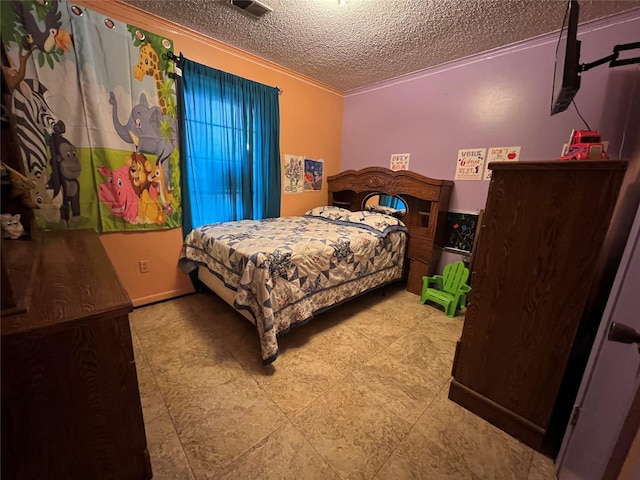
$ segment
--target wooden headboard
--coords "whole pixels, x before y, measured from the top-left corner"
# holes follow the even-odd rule
[[[380,167],[369,167],[358,171],[350,170],[328,177],[329,205],[339,206],[353,211],[362,210],[365,198],[372,193],[377,193],[400,196],[408,206],[408,212],[402,219],[409,231],[409,242],[407,252],[409,263],[407,291],[419,294],[422,288],[422,276],[436,273],[445,226],[450,194],[453,186],[453,181],[433,179],[410,171],[394,171]]]

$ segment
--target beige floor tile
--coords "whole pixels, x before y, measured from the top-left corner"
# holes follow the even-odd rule
[[[245,368],[250,368],[262,365],[260,345],[255,325],[248,320],[214,294],[209,292],[194,295],[194,301],[191,306],[193,313],[192,322],[199,330],[207,332],[228,352]]]
[[[191,466],[197,478],[206,478],[230,464],[253,446],[279,427],[286,421],[286,417],[253,380],[245,376],[219,385],[214,388],[200,390],[192,395],[187,401],[174,408],[170,406],[169,411]]]
[[[191,312],[191,322],[197,325],[211,329],[224,336],[235,333],[237,328],[244,329],[250,329],[255,333],[255,326],[232,307],[227,304],[219,297],[211,292],[195,294],[193,300],[189,305]]]
[[[154,480],[166,480],[170,479],[181,480],[194,479],[194,477],[171,419],[167,413],[148,422],[145,427],[146,431],[147,443],[150,456]]]
[[[257,365],[249,370],[255,380],[284,413],[290,416],[308,405],[317,397],[326,391],[343,377],[341,373],[311,352],[306,351],[288,351],[282,353],[274,364],[268,367]]]
[[[419,300],[419,296],[406,291],[405,289],[401,288],[403,284],[399,284],[399,286],[389,287],[383,301],[371,304],[371,308],[388,315],[397,316],[401,312],[405,322],[415,324],[424,320],[435,314],[439,314],[438,310],[429,306],[420,304]]]
[[[145,423],[146,423],[167,412],[165,403],[155,378],[137,334],[132,327],[131,332],[138,384],[139,391],[144,418]]]
[[[435,311],[432,307],[424,306],[422,307],[432,310],[431,315],[421,320],[416,327],[416,331],[422,331],[432,336],[433,340],[437,339],[446,343],[454,343],[459,340],[462,333],[464,322],[464,316],[459,315],[453,318],[446,316],[443,312]]]
[[[203,310],[211,310],[212,307],[217,308],[223,305],[228,305],[220,297],[213,293],[209,291],[203,291],[205,292],[194,293],[190,298],[189,305],[191,309],[195,312],[200,312]]]
[[[435,442],[479,477],[489,479],[526,479],[531,461],[533,450],[489,423],[448,399],[448,385],[443,388],[434,401],[420,418],[415,425],[416,430]]]
[[[224,340],[216,337],[215,332],[187,329],[179,322],[160,329],[145,331],[139,334],[140,340],[160,390],[168,407],[174,407],[186,401],[198,390],[207,390],[244,374],[241,366],[233,356],[224,348]]]
[[[141,333],[147,331],[161,328],[176,321],[186,322],[191,316],[191,309],[189,305],[192,300],[193,295],[189,295],[171,300],[136,308],[129,316],[131,322],[134,326],[137,333]]]
[[[377,401],[373,395],[366,387],[359,385],[356,380],[350,378],[332,389],[296,415],[292,420],[294,424],[311,444],[328,462],[343,480],[354,478],[371,478],[408,432],[411,426]]]
[[[387,353],[398,359],[404,363],[418,366],[434,375],[445,377],[450,377],[455,351],[455,342],[444,340],[432,329],[430,334],[420,329],[416,328],[407,334],[401,337],[387,349]]]
[[[434,355],[433,362],[429,364],[421,364],[417,362],[407,361],[403,358],[385,352],[360,367],[353,372],[353,376],[360,384],[365,386],[383,403],[392,411],[409,423],[413,425],[426,409],[449,379],[446,370],[442,367],[443,361]]]
[[[305,479],[340,480],[340,478],[291,423],[287,422],[226,468],[215,474],[213,478],[223,480],[246,480],[253,479],[296,480]]]
[[[534,452],[527,480],[556,480],[557,476],[555,472],[555,468],[554,461],[550,458],[545,456],[538,452]]]
[[[132,322],[130,320],[130,331],[132,340],[132,344],[134,355],[136,362],[148,362],[139,338]]]
[[[481,480],[464,466],[448,455],[446,451],[438,445],[417,431],[412,429],[375,476],[376,480],[428,479],[448,480]]]
[[[415,326],[416,322],[412,317],[404,315],[398,312],[397,306],[386,302],[386,309],[380,305],[375,306],[353,315],[345,325],[357,332],[370,339],[377,342],[383,346],[388,346],[400,337],[408,332]]]
[[[263,367],[260,344],[256,327],[250,322],[236,312],[230,312],[234,314],[219,322],[220,331],[219,329],[220,337],[223,338],[223,347],[246,369]]]
[[[368,361],[385,349],[384,346],[374,340],[368,338],[345,325],[337,325],[339,326],[320,331],[313,336],[309,341],[306,348],[337,370],[344,374],[348,374],[357,367]]]
[[[164,399],[158,386],[154,375],[146,359],[136,360],[136,365],[138,384],[142,409],[145,423],[148,423],[158,417],[167,413],[167,408]]]
[[[416,362],[424,366],[432,365],[436,359],[447,375],[451,376],[451,369],[455,353],[456,343],[460,336],[451,333],[454,328],[429,321],[429,325],[425,325],[426,321],[420,324],[407,334],[402,336],[388,348],[389,353],[393,354],[407,361]]]

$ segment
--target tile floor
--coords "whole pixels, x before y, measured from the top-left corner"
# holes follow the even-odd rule
[[[463,315],[450,319],[436,308],[420,304],[417,296],[404,291],[402,283],[368,294],[329,311],[279,339],[280,357],[270,366],[262,367],[258,341],[251,324],[212,293],[199,293],[136,309],[131,315],[132,333],[148,444],[155,479],[515,479],[532,480],[555,479],[553,462],[447,399],[455,343],[462,332]]]

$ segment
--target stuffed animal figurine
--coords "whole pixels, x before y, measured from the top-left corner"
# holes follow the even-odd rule
[[[20,214],[13,215],[9,213],[0,215],[0,222],[2,233],[2,238],[17,239],[24,234],[24,228],[20,221]]]

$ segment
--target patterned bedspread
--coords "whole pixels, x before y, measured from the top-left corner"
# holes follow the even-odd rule
[[[179,265],[185,273],[201,266],[205,266],[235,292],[235,308],[249,310],[253,316],[261,342],[263,363],[271,363],[278,355],[277,335],[311,319],[314,313],[380,285],[399,279],[402,273],[406,241],[406,227],[398,220],[389,216],[371,212],[336,212],[336,206],[312,210],[302,217],[283,217],[256,221],[248,220],[207,225],[193,230],[186,238],[180,256]]]

